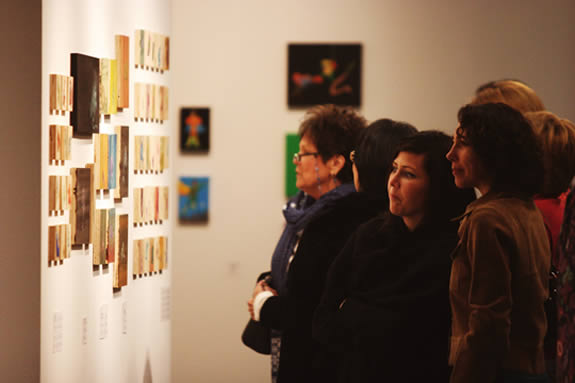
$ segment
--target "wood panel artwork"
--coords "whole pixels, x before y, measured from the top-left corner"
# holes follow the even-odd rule
[[[102,58],[100,61],[99,98],[100,107],[100,114],[109,115],[117,113],[118,90],[117,69],[117,60]]]
[[[128,197],[129,189],[129,126],[115,126],[116,138],[116,186],[114,196],[116,200]]]
[[[116,173],[118,164],[117,163],[117,134],[108,135],[108,158],[107,156],[108,162],[108,189],[116,189],[116,177],[117,179]]]
[[[70,126],[54,125],[50,125],[49,130],[49,164],[64,165],[64,161],[71,160],[71,141],[73,132],[73,128]]]
[[[162,122],[168,120],[168,96],[169,88],[167,87],[153,84],[141,83],[134,83],[134,94],[135,98],[134,103],[134,116],[135,120]]]
[[[106,229],[106,233],[107,237],[106,242],[106,263],[113,263],[115,259],[116,255],[116,212],[114,208],[108,209],[108,213]]]
[[[92,168],[72,168],[71,171],[72,196],[71,201],[70,218],[72,245],[86,245],[91,243],[91,225],[93,213],[93,202],[94,196]]]
[[[50,74],[49,79],[50,85],[49,106],[50,114],[59,113],[64,114],[64,112],[71,112],[73,108],[74,81],[73,77],[55,74]]]
[[[94,146],[94,170],[95,184],[94,186],[96,190],[112,190],[116,188],[116,175],[118,158],[117,153],[117,135],[115,134],[110,135],[106,134],[94,134],[93,138]]]
[[[168,168],[169,162],[169,137],[165,136],[135,136],[134,141],[134,172],[148,172],[161,173]]]
[[[64,224],[65,225],[48,226],[48,262],[50,263],[54,262],[61,261],[70,257],[71,250],[70,231],[70,225]]]
[[[128,265],[128,214],[116,215],[116,254],[114,270],[113,287],[116,288],[120,288],[127,285]]]
[[[74,80],[73,87],[73,109],[70,114],[70,123],[74,128],[74,137],[81,138],[91,138],[93,133],[99,133],[100,110],[99,107],[100,102],[99,89],[99,74],[100,68],[99,59],[89,56],[77,53],[71,55],[71,73]]]
[[[134,225],[138,225],[158,223],[168,219],[168,210],[169,188],[166,186],[146,186],[142,188],[134,188],[133,195],[134,200],[133,209],[133,221]]]
[[[112,263],[115,258],[115,225],[116,221],[115,216],[115,208],[109,209],[100,209],[95,211],[92,232],[93,254],[93,265],[102,265]]]
[[[135,48],[134,54],[135,60],[135,67],[145,69],[162,72],[169,69],[169,58],[170,48],[169,37],[156,33],[144,30],[136,30],[134,34]]]
[[[49,175],[49,213],[55,213],[56,215],[64,213],[64,210],[68,210],[70,205],[71,199],[70,176]]]
[[[161,236],[159,237],[146,238],[135,240],[133,242],[133,268],[132,272],[133,276],[151,275],[166,269],[167,267],[167,237]]]
[[[117,101],[117,105],[118,109],[129,108],[129,37],[124,35],[115,35],[115,45],[117,65],[117,92],[118,96]]]

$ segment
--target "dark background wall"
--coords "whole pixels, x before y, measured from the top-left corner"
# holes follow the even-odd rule
[[[0,194],[0,274],[0,380],[4,382],[39,382],[40,348],[40,246],[41,238],[40,221],[41,159],[41,16],[42,0],[21,0],[16,2],[5,1],[0,4],[0,34],[3,38],[0,65],[0,165],[1,170]]]

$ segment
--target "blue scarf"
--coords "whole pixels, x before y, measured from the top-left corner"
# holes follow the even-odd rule
[[[287,267],[294,248],[298,239],[298,233],[305,228],[308,223],[320,212],[332,207],[337,200],[355,191],[353,184],[343,184],[321,196],[319,200],[313,202],[313,199],[301,191],[294,197],[290,199],[284,208],[283,213],[286,221],[286,225],[273,254],[271,264],[272,286],[283,296],[286,292],[286,283]]]

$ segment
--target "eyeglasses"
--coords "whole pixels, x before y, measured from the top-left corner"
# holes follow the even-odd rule
[[[316,156],[320,153],[317,152],[312,152],[308,153],[294,153],[293,158],[296,162],[300,162],[302,158],[302,157],[312,155],[315,157]]]
[[[355,162],[356,152],[357,151],[353,150],[350,153],[349,158],[351,163],[353,164]]]

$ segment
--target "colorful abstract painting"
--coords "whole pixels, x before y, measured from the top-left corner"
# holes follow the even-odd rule
[[[186,153],[201,152],[205,152],[209,151],[210,145],[210,108],[189,108],[182,108],[180,115],[180,147],[181,151]]]
[[[178,183],[178,204],[179,218],[180,222],[208,222],[209,204],[209,177],[180,177]]]
[[[288,106],[293,107],[306,107],[318,104],[330,104],[356,106],[360,106],[361,100],[361,56],[362,48],[361,44],[289,44],[288,49]]]

